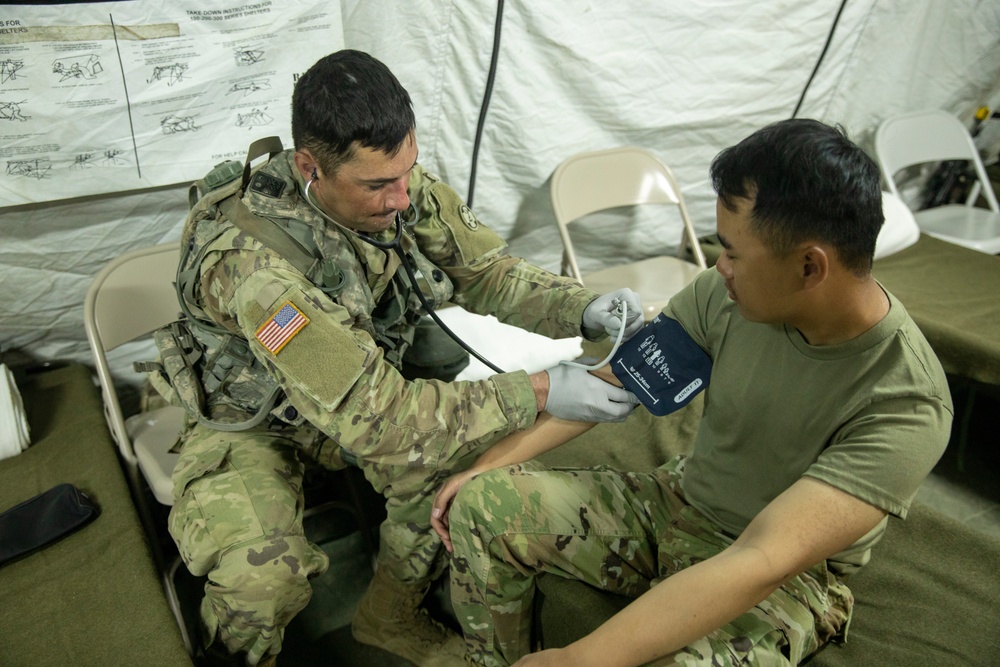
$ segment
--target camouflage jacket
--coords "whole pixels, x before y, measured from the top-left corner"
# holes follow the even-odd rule
[[[503,373],[481,381],[448,383],[432,380],[405,381],[397,370],[399,359],[387,359],[386,332],[379,330],[373,314],[394,299],[412,311],[415,302],[401,291],[398,256],[361,240],[354,233],[329,223],[303,197],[305,183],[294,165],[292,150],[285,150],[257,172],[266,174],[269,187],[255,189],[253,180],[242,200],[252,212],[279,225],[291,219],[306,223],[323,258],[332,258],[344,279],[336,290],[322,290],[276,253],[226,221],[190,221],[184,239],[207,242],[197,274],[194,305],[217,324],[247,340],[251,351],[283,389],[295,424],[307,421],[350,452],[376,440],[383,452],[392,443],[403,464],[414,448],[441,450],[449,441],[462,443],[526,428],[534,422],[537,404],[526,372]],[[507,244],[478,220],[450,187],[415,165],[408,192],[417,213],[417,223],[409,227],[402,246],[414,258],[426,283],[424,292],[440,303],[449,300],[475,313],[495,315],[501,321],[553,337],[581,335],[582,311],[598,295],[568,280],[501,253]],[[411,327],[419,313],[409,312],[400,327]],[[223,224],[222,233],[200,227]]]

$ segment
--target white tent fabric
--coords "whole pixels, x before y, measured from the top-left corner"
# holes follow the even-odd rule
[[[559,245],[548,204],[547,180],[560,161],[575,152],[633,143],[655,150],[671,166],[683,188],[698,231],[708,233],[714,229],[714,197],[707,175],[712,156],[767,123],[790,117],[817,61],[842,3],[838,0],[786,3],[725,0],[708,3],[543,3],[513,0],[505,2],[496,80],[480,151],[473,209],[510,241],[512,253],[530,257],[547,268],[558,269]],[[944,4],[932,0],[844,2],[834,36],[798,115],[841,124],[865,146],[879,121],[888,115],[918,108],[943,108],[970,120],[977,105],[1000,103],[1000,10],[995,4],[966,0]],[[391,2],[367,0],[344,5],[347,45],[376,53],[414,93],[422,161],[435,169],[462,194],[467,193],[475,129],[489,65],[496,5],[432,0],[411,1],[402,12]],[[651,220],[646,227],[624,229],[621,219],[609,222],[605,238],[594,242],[593,253],[609,262],[659,250],[680,236]]]
[[[496,75],[479,151],[473,206],[478,216],[509,241],[510,252],[557,271],[561,249],[548,202],[548,179],[559,162],[572,153],[632,143],[660,153],[678,176],[699,233],[714,231],[714,198],[707,174],[713,155],[762,126],[792,116],[837,18],[835,31],[797,115],[839,123],[867,149],[878,121],[890,115],[920,108],[942,108],[970,122],[976,106],[1000,106],[1000,3],[977,0],[816,0],[805,3],[753,2],[749,0],[674,3],[507,0],[504,4]],[[178,238],[187,203],[183,187],[0,210],[0,350],[19,350],[36,358],[90,361],[82,325],[82,301],[91,276],[107,261],[126,250]],[[343,46],[366,50],[385,62],[409,90],[416,110],[420,163],[444,177],[462,196],[468,193],[475,135],[490,64],[497,4],[431,0],[343,0],[323,5],[343,14],[343,44],[330,44],[331,51]],[[584,272],[605,263],[672,249],[680,233],[660,217],[615,215],[596,220],[599,231],[578,249],[593,255]]]

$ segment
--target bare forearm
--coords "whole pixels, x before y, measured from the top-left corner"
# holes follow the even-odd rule
[[[543,371],[529,376],[535,394],[537,407],[539,413],[533,426],[525,430],[513,433],[498,441],[482,454],[467,472],[478,473],[495,468],[524,462],[532,459],[584,433],[594,426],[593,422],[571,421],[557,418],[544,411],[549,391],[549,377],[547,372]]]
[[[632,667],[673,653],[717,629],[740,615],[768,596],[779,585],[762,574],[767,569],[759,554],[744,550],[740,553],[725,553],[686,569],[661,582],[586,637],[567,647],[568,662],[577,666]]]
[[[592,428],[596,424],[589,422],[570,421],[556,418],[545,412],[540,412],[534,425],[526,430],[514,433],[496,442],[480,456],[469,470],[478,473],[495,468],[525,462],[547,452]]]

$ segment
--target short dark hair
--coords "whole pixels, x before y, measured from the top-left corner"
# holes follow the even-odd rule
[[[346,49],[323,57],[308,69],[296,82],[292,99],[292,135],[296,150],[309,149],[324,171],[332,174],[342,164],[353,156],[355,144],[394,155],[416,124],[409,95],[389,69],[381,62],[364,52]]]
[[[819,241],[831,244],[845,267],[861,276],[871,271],[876,241],[884,219],[878,166],[861,148],[847,138],[843,128],[808,119],[792,119],[773,123],[757,131],[736,145],[722,151],[713,160],[710,171],[713,186],[722,204],[731,211],[736,209],[735,199],[744,198],[752,201],[751,228],[776,255],[784,255],[801,242]]]

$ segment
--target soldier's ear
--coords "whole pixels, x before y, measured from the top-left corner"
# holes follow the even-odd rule
[[[300,149],[295,152],[294,159],[297,169],[305,180],[316,179],[320,177],[318,161],[314,157],[308,149]]]

